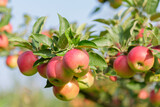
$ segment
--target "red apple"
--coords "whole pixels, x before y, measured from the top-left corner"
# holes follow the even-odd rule
[[[37,59],[37,58],[33,53],[32,51],[27,51],[25,52],[18,57],[18,61],[17,61],[19,69],[20,69],[21,73],[27,76],[29,76],[34,75],[37,71],[37,67],[33,67],[33,65]]]
[[[138,98],[144,100],[148,98],[149,96],[148,92],[145,90],[140,90],[140,92],[138,94]]]
[[[121,55],[122,53],[123,52],[118,52],[115,56],[117,57]]]
[[[135,73],[129,66],[127,60],[127,56],[123,55],[122,55],[118,57],[117,57],[114,62],[113,65],[113,67],[117,74],[118,75],[123,78],[128,78],[132,77]]]
[[[66,70],[71,71],[74,73],[76,73],[76,75],[81,74],[78,76],[83,76],[88,72],[84,73],[81,73],[87,70],[88,69],[89,61],[89,57],[88,53],[84,50],[76,49],[72,49],[70,50],[64,55],[63,62],[64,66]]]
[[[17,65],[18,55],[9,55],[8,57],[7,55],[6,63],[8,67],[13,68],[17,67]]]
[[[88,88],[92,86],[94,82],[94,77],[91,70],[89,70],[89,72],[85,75],[81,77],[78,78],[78,82],[80,89],[84,89]]]
[[[141,46],[137,46],[135,47],[129,52],[127,57],[129,66],[132,67],[130,68],[136,72],[145,72],[151,69],[154,63],[154,57],[152,53],[147,47]]]
[[[12,26],[9,22],[9,24],[4,26],[1,28],[0,29],[1,33],[3,31],[9,32],[7,33],[12,33]]]
[[[49,63],[45,63],[40,65],[37,67],[39,73],[42,77],[47,78],[46,74],[47,70],[47,64]]]
[[[137,36],[136,35],[136,40],[138,40],[138,39],[143,37],[144,29],[145,28],[141,28]]]
[[[49,62],[47,66],[47,74],[46,72],[47,77],[50,82],[51,83],[56,86],[61,86],[67,83],[71,80],[72,80],[73,76],[73,73],[71,72],[69,72],[64,69],[63,62],[63,57],[59,56],[55,56],[57,57],[52,58]]]
[[[0,6],[6,6],[8,2],[8,0],[0,0]]]
[[[109,76],[109,79],[114,82],[117,81],[117,76]]]
[[[8,40],[7,36],[3,35],[0,35],[0,48],[7,48],[9,43]]]
[[[79,93],[79,87],[78,82],[74,79],[71,80],[71,81],[66,84],[62,86],[53,86],[53,92],[56,97],[61,100],[66,101],[72,100],[72,99],[76,98],[76,97]]]
[[[154,90],[153,89],[150,93],[150,102],[155,105],[159,106],[160,104],[160,88],[156,94]]]

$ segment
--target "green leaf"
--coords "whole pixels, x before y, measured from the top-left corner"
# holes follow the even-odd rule
[[[126,85],[127,88],[134,91],[136,90],[140,90],[146,86],[146,84],[144,83],[136,82],[132,81],[127,84]]]
[[[58,56],[64,56],[68,50],[62,50],[64,51],[60,51],[55,54]]]
[[[115,24],[113,20],[100,19],[95,19],[94,21],[102,23],[107,25],[114,24]]]
[[[108,47],[113,45],[113,43],[109,38],[105,37],[98,37],[100,38],[93,39],[92,42],[93,42],[99,47],[101,47],[108,46]]]
[[[20,37],[16,36],[9,38],[9,41],[14,42],[28,42],[28,41]]]
[[[35,41],[36,40],[38,42],[43,44],[44,45],[51,46],[52,42],[52,39],[45,35],[41,34],[31,34],[31,35]]]
[[[11,16],[11,14],[8,14],[4,15],[5,16],[1,19],[0,23],[0,27],[4,27],[3,26],[8,24],[10,20]]]
[[[100,11],[101,8],[100,7],[96,7],[91,14],[91,15],[97,13],[99,11]]]
[[[118,49],[114,47],[110,47],[109,49],[108,47],[107,54],[113,56],[114,56],[118,53]]]
[[[155,13],[159,3],[159,0],[147,0],[147,2],[144,10],[149,14],[151,14]]]
[[[48,88],[53,87],[53,84],[50,83],[49,80],[47,80],[46,85],[44,88]]]
[[[89,55],[89,60],[90,58],[89,64],[90,66],[103,67],[107,67],[107,63],[106,63],[105,59],[98,54],[96,53],[90,52],[88,53]]]
[[[0,13],[10,13],[11,12],[11,8],[7,8],[7,7],[0,6]]]
[[[48,63],[50,60],[50,58],[44,59],[45,58],[41,58],[39,59],[34,63],[33,67],[35,67],[45,63]]]
[[[64,34],[60,36],[58,40],[58,48],[63,49],[65,49],[68,45],[68,41],[65,35],[66,34]]]
[[[84,29],[85,29],[86,25],[86,23],[85,23],[81,25],[77,28],[76,33],[77,34],[81,34]]]
[[[89,48],[96,48],[97,49],[98,48],[96,44],[94,42],[86,40],[83,40],[78,43],[78,47]]]
[[[111,67],[108,67],[107,70],[108,71],[105,75],[111,76],[115,76],[116,74],[115,70]]]
[[[69,23],[66,18],[65,18],[58,14],[60,26],[59,27],[59,34],[60,36],[64,34],[65,32],[69,27],[70,26]]]
[[[156,14],[151,15],[150,19],[151,21],[155,21],[160,18],[160,13],[154,13]]]
[[[33,52],[35,56],[36,55],[40,56],[44,58],[51,58],[55,56],[55,54],[53,54],[52,55],[51,50],[47,49],[43,50],[35,51]]]
[[[73,42],[72,41],[73,36],[72,33],[71,28],[69,28],[65,31],[65,35],[70,46]]]
[[[33,27],[32,32],[33,34],[40,33],[41,33],[42,30],[47,17],[40,17],[36,22]]]

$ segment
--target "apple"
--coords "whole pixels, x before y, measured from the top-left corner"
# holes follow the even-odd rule
[[[135,47],[128,53],[127,57],[128,63],[131,69],[135,71],[136,72],[145,72],[151,69],[154,63],[154,57],[152,53],[147,47],[141,46],[137,46]]]
[[[36,60],[37,62],[37,57],[34,55],[32,51],[27,51],[23,53],[18,57],[18,62],[17,60],[18,66],[19,68],[21,73],[27,76],[31,76],[35,74],[36,72],[37,74],[37,67],[33,67],[33,65],[35,62]]]
[[[125,55],[120,55],[122,56],[118,56],[115,60],[113,64],[113,67],[117,74],[118,75],[123,78],[129,78],[133,76],[134,76],[135,72],[129,67],[127,60],[127,56]]]
[[[71,72],[69,72],[64,69],[63,62],[63,57],[61,56],[55,56],[57,57],[53,57],[49,62],[47,66],[47,70],[46,74],[48,79],[50,82],[51,83],[56,86],[61,86],[67,83],[71,80],[72,80],[73,77],[73,73]]]
[[[64,67],[67,71],[71,71],[77,75],[79,74],[79,76],[83,76],[88,72],[84,73],[82,73],[88,69],[89,61],[89,57],[88,53],[84,50],[76,49],[72,49],[68,51],[64,56],[63,61]]]
[[[46,74],[47,70],[47,64],[49,63],[45,63],[40,65],[37,67],[39,73],[42,77],[47,78]]]
[[[84,89],[88,88],[92,86],[94,82],[94,77],[91,70],[89,70],[89,72],[85,75],[81,77],[80,77],[76,80],[78,80],[78,82],[80,89]]]
[[[110,0],[110,6],[114,8],[115,9],[121,6],[122,2],[122,0]]]
[[[7,48],[9,43],[8,40],[7,36],[3,35],[0,35],[0,48]]]
[[[140,90],[140,92],[138,94],[138,98],[144,100],[148,98],[149,96],[148,92],[145,90],[144,89]]]
[[[136,35],[136,40],[138,40],[138,39],[143,37],[144,29],[145,28],[141,28],[137,36]]]
[[[109,76],[109,79],[114,82],[117,81],[117,76]]]
[[[64,101],[68,101],[73,99],[76,98],[76,97],[79,93],[79,86],[77,80],[73,79],[71,81],[66,84],[62,86],[53,86],[53,92],[55,96],[59,99]]]
[[[0,29],[1,33],[3,31],[9,32],[7,33],[12,33],[12,26],[9,22],[9,24],[4,26],[1,28]]]
[[[108,0],[97,0],[101,3],[104,3]]]
[[[50,32],[46,30],[41,33],[42,34],[48,36],[50,39],[52,37],[52,33],[51,35]]]
[[[117,57],[121,55],[122,53],[123,52],[118,52],[115,56]]]
[[[8,2],[8,0],[0,0],[0,6],[6,6]]]
[[[7,55],[6,63],[8,67],[13,68],[17,67],[18,65],[17,66],[18,55],[9,55],[8,57]]]
[[[150,102],[155,105],[159,106],[160,104],[160,88],[156,94],[154,90],[153,89],[150,93]]]

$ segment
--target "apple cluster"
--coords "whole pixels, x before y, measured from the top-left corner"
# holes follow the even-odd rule
[[[129,55],[121,55],[116,58],[113,64],[113,67],[117,74],[118,75],[123,78],[129,78],[135,75],[136,72],[146,72],[148,71],[153,67],[154,63],[154,57],[152,51],[146,47],[142,46],[137,46],[132,49],[131,50],[128,54]]]
[[[27,51],[21,54],[18,58],[18,59],[17,63],[21,73],[27,76],[29,76],[33,75],[38,71],[40,75],[48,80],[53,86],[53,92],[56,97],[61,100],[66,101],[74,99],[78,94],[80,90],[80,89],[84,89],[88,88],[92,86],[94,82],[94,77],[91,70],[90,71],[89,62],[89,57],[88,53],[84,50],[78,49],[71,49],[63,56],[56,56],[54,57],[47,63],[42,64],[38,66],[33,67],[34,63],[38,60],[38,57],[34,55],[32,51]]]

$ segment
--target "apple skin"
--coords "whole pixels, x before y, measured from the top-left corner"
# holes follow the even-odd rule
[[[145,72],[151,69],[154,63],[154,57],[152,53],[147,47],[141,46],[137,46],[135,47],[128,53],[127,57],[128,63],[131,69],[135,71],[136,72]]]
[[[110,6],[114,8],[115,9],[116,9],[121,6],[122,2],[122,0],[113,0],[111,1],[110,2]]]
[[[37,67],[38,71],[38,72],[42,77],[47,78],[46,71],[47,73],[47,67],[48,63],[43,63],[45,64],[42,64]]]
[[[154,90],[153,89],[150,93],[150,102],[155,105],[159,106],[160,104],[160,88],[156,94]]]
[[[37,58],[33,53],[32,51],[27,51],[23,53],[18,57],[18,62],[17,60],[18,66],[19,68],[21,73],[27,76],[31,76],[35,74],[36,72],[37,74],[37,67],[33,67],[33,65],[37,59]]]
[[[140,90],[140,92],[138,94],[138,98],[144,100],[148,98],[149,97],[149,93],[145,90],[144,89]]]
[[[109,76],[109,79],[114,82],[117,81],[117,76]]]
[[[71,81],[66,84],[62,86],[53,86],[53,92],[56,97],[61,100],[65,101],[69,101],[75,98],[76,98],[76,97],[79,93],[79,86],[77,80],[73,79]]]
[[[3,31],[9,32],[7,33],[12,33],[12,31],[13,29],[11,24],[9,22],[9,24],[4,26],[1,28],[0,29],[1,33]]]
[[[8,0],[0,0],[0,6],[6,6],[8,2]]]
[[[89,57],[88,53],[84,50],[76,49],[72,49],[68,51],[64,56],[63,60],[64,68],[68,71],[73,71],[71,72],[76,73],[76,75],[80,74],[82,76],[86,75],[84,74],[86,73],[81,73],[87,70],[88,69],[89,61]]]
[[[114,70],[118,73],[116,74],[123,78],[129,78],[133,76],[134,76],[135,72],[129,67],[127,60],[127,56],[123,55],[119,56],[118,56],[115,60],[113,64],[113,66]]]
[[[61,56],[55,56],[57,57],[53,57],[49,62],[47,66],[47,70],[46,74],[48,79],[50,82],[51,83],[56,86],[60,86],[64,85],[70,81],[71,81],[73,77],[73,73],[71,72],[69,72],[64,69],[63,62],[63,57]]]
[[[9,43],[8,41],[8,37],[4,35],[0,35],[0,48],[7,48]]]
[[[145,28],[141,28],[137,36],[136,35],[136,40],[138,40],[138,39],[143,37],[144,29]]]
[[[93,85],[94,82],[94,77],[91,70],[90,69],[89,72],[85,75],[84,76],[78,78],[77,80],[78,80],[78,84],[79,84],[80,89],[87,89],[87,88],[90,88]],[[86,84],[83,84],[83,83],[86,83]],[[83,82],[83,83],[82,83]],[[87,85],[86,85],[87,84]]]
[[[17,65],[18,55],[9,55],[8,57],[7,55],[6,64],[7,66],[11,68],[15,68],[19,65]]]

